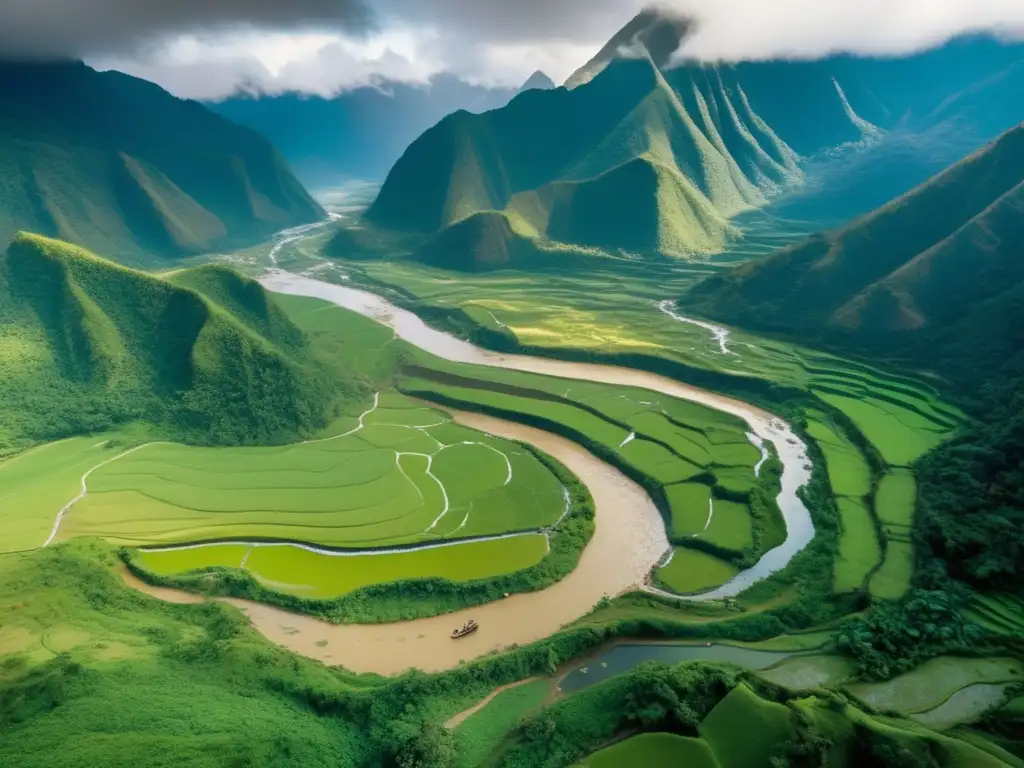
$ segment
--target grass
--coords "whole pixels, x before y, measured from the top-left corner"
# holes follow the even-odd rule
[[[872,595],[879,598],[890,600],[898,600],[904,596],[910,587],[914,564],[914,554],[913,545],[909,542],[890,539],[887,544],[886,554],[881,567],[871,578],[869,590]]]
[[[826,414],[819,412],[810,413],[807,429],[808,433],[816,442],[824,455],[830,484],[835,495],[856,498],[863,498],[870,494],[872,487],[871,469],[861,451],[840,430],[830,423]]]
[[[742,684],[735,688],[720,702],[711,711],[699,726],[700,735],[707,741],[719,763],[725,768],[770,768],[772,751],[789,739],[793,726],[793,715],[787,707],[761,698],[746,685]]]
[[[818,390],[817,394],[826,402],[846,414],[871,443],[876,446],[885,461],[892,466],[907,467],[915,460],[948,439],[951,430],[937,427],[934,422],[909,409],[900,409],[885,402],[873,402],[846,395],[838,395]]]
[[[616,768],[627,765],[643,766],[653,768],[674,768],[679,765],[689,768],[719,768],[719,764],[707,743],[700,738],[692,738],[666,733],[646,733],[625,740],[597,752],[579,763],[580,768]]]
[[[548,680],[535,680],[500,693],[482,709],[463,721],[455,730],[455,741],[458,755],[455,765],[461,768],[475,768],[486,763],[487,757],[494,752],[501,742],[519,723],[523,718],[541,707],[548,694]]]
[[[565,509],[562,486],[531,452],[515,444],[453,425],[441,411],[419,406],[396,394],[384,392],[378,398],[383,411],[369,410],[363,423],[334,438],[300,444],[262,448],[208,448],[171,444],[150,445],[96,470],[88,479],[88,494],[71,510],[61,531],[64,536],[97,535],[116,543],[135,545],[258,537],[354,548],[422,542],[455,537],[490,535],[540,528],[555,522]],[[442,443],[432,430],[441,430],[439,434],[452,443]]]
[[[117,446],[117,436],[112,436],[109,440],[92,436],[71,438],[58,442],[42,445],[0,463],[0,552],[13,552],[32,549],[41,546],[49,536],[59,510],[80,492],[80,477],[91,467],[118,454],[123,448]]]
[[[158,574],[169,575],[212,566],[243,567],[260,582],[276,591],[307,598],[335,598],[368,585],[416,579],[440,578],[458,582],[498,576],[526,569],[540,562],[548,552],[547,538],[541,534],[530,534],[507,539],[459,544],[438,548],[389,554],[334,556],[309,551],[293,545],[270,546],[218,545],[185,550],[140,551],[135,561],[144,568]]]
[[[668,564],[655,570],[656,580],[669,589],[680,594],[686,594],[704,591],[723,584],[740,572],[736,567],[718,558],[699,550],[682,547],[676,547]]]
[[[903,469],[891,469],[881,479],[876,494],[874,506],[876,514],[882,523],[887,534],[897,538],[908,537],[913,522],[916,500],[916,481],[912,471]]]
[[[836,501],[840,514],[842,530],[839,541],[839,552],[834,568],[834,589],[837,594],[841,594],[859,589],[873,568],[880,562],[881,552],[876,529],[869,508],[862,502],[854,499],[840,498]]]

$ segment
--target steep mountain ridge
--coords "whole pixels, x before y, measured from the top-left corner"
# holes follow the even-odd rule
[[[210,442],[251,443],[289,438],[321,426],[340,386],[310,355],[306,339],[256,283],[218,266],[182,270],[162,279],[115,264],[66,243],[22,232],[0,256],[0,364],[5,384],[0,397],[0,446],[7,447],[29,441],[48,440],[129,421],[141,421],[162,426],[182,437]]]
[[[415,140],[395,165],[364,218],[376,228],[429,236],[483,211],[504,211],[540,247],[568,245],[643,256],[696,257],[722,252],[741,234],[733,219],[800,190],[810,167],[817,173],[834,158],[860,154],[885,141],[890,131],[903,137],[905,161],[876,171],[887,175],[884,188],[903,191],[942,167],[937,158],[955,159],[1006,127],[1012,113],[1024,118],[1019,102],[993,105],[985,95],[1024,89],[1024,47],[985,38],[967,38],[911,57],[882,59],[836,56],[821,60],[675,64],[673,54],[689,28],[684,21],[648,12],[631,22],[596,59],[592,77],[573,88],[522,92],[505,107],[480,114],[453,113]],[[868,195],[858,213],[878,203]]]
[[[526,218],[541,238],[629,251],[659,251],[673,255],[720,250],[725,241],[729,216],[760,205],[787,182],[800,177],[793,152],[748,117],[749,109],[736,109],[724,93],[694,91],[691,110],[649,58],[613,62],[586,88],[524,92],[503,109],[477,115],[461,112],[450,116],[418,139],[398,162],[366,215],[374,224],[388,228],[432,233],[479,211],[508,209]],[[568,221],[586,222],[600,212],[603,198],[611,207],[639,208],[617,232],[593,237],[584,226],[564,224]],[[685,215],[661,208],[659,201],[672,201]],[[580,211],[572,211],[578,200],[584,204]]]
[[[37,231],[99,250],[117,259],[138,263],[254,242],[282,228],[313,221],[325,215],[263,136],[224,120],[197,103],[178,99],[151,83],[115,72],[97,72],[79,62],[0,62],[0,240],[6,241],[18,230]]]
[[[824,338],[838,343],[879,350],[967,373],[976,365],[991,370],[1024,371],[1024,217],[1024,128],[1023,124],[912,191],[842,229],[818,235],[767,257],[705,280],[683,298],[684,306],[706,315],[749,327]]]

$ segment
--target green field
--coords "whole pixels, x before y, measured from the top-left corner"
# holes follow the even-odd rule
[[[792,713],[787,707],[758,697],[749,687],[741,684],[732,690],[708,715],[699,726],[699,733],[711,747],[720,764],[729,768],[770,768],[772,764],[772,752],[789,738],[792,728]]]
[[[528,682],[500,693],[482,709],[463,721],[455,730],[455,741],[458,756],[455,765],[459,768],[478,768],[525,716],[540,708],[548,694],[549,682],[543,679]]]
[[[869,509],[864,503],[858,500],[840,497],[836,502],[839,510],[842,527],[842,533],[839,544],[839,556],[835,565],[835,592],[840,594],[858,589],[862,586],[867,576],[882,557],[876,529]]]
[[[431,362],[431,368],[417,368],[398,385],[415,396],[470,409],[483,410],[564,434],[604,456],[649,487],[663,489],[670,537],[676,544],[687,544],[696,538],[740,556],[756,557],[754,521],[747,504],[734,499],[748,497],[758,482],[753,469],[762,456],[749,439],[742,420],[705,407],[645,390],[525,374],[506,370],[478,370],[469,366]],[[717,585],[707,579],[736,573],[733,566],[703,554],[699,574],[683,578],[677,569],[668,568],[669,578],[661,580],[670,588],[679,583],[700,584],[700,588]],[[712,493],[726,497],[714,499],[714,514],[710,514]]]
[[[275,591],[307,598],[335,598],[369,585],[405,580],[439,578],[457,582],[482,579],[523,570],[539,563],[548,552],[548,540],[544,534],[527,534],[503,539],[451,544],[447,546],[384,554],[346,555],[323,554],[292,545],[215,545],[176,550],[139,551],[135,561],[145,569],[161,575],[170,575],[213,566],[242,567],[261,583]]]
[[[886,556],[879,570],[872,576],[869,587],[871,594],[882,599],[897,600],[903,597],[910,587],[913,572],[914,556],[913,545],[909,542],[890,539],[887,545]]]
[[[875,498],[875,510],[888,538],[907,539],[913,521],[916,499],[916,481],[911,470],[904,469],[892,469],[881,478]]]
[[[848,685],[846,689],[858,698],[874,707],[891,709],[903,713],[923,712],[939,706],[958,690],[977,683],[998,683],[1024,680],[1024,663],[1017,659],[1009,658],[963,658],[946,656],[927,661],[908,673],[883,683],[856,683]]]
[[[619,768],[623,766],[644,766],[644,768],[719,768],[719,762],[706,742],[698,738],[690,738],[668,733],[646,733],[628,739],[599,751],[579,763],[580,768]]]
[[[821,412],[811,412],[809,416],[807,431],[819,446],[824,456],[830,484],[835,495],[856,498],[862,498],[870,494],[872,486],[871,470],[861,450],[850,441],[842,432],[831,423],[827,415]]]
[[[555,522],[565,510],[564,492],[557,478],[531,453],[521,446],[455,425],[442,412],[413,403],[400,395],[385,392],[357,425],[332,438],[279,447],[253,448],[206,448],[164,443],[149,445],[95,470],[88,479],[88,494],[71,509],[61,529],[61,536],[100,536],[112,542],[135,545],[253,538],[293,540],[338,547],[359,548],[491,535],[542,528]]]
[[[721,585],[739,573],[736,567],[714,556],[699,550],[676,546],[668,564],[655,570],[655,575],[659,584],[679,594],[688,594],[702,591]]]

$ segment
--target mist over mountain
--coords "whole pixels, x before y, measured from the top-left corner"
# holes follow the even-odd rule
[[[676,64],[672,56],[689,27],[681,20],[645,12],[632,21],[572,81],[576,87],[522,93],[504,108],[476,115],[460,110],[420,136],[395,165],[365,217],[378,228],[432,234],[478,213],[498,210],[510,220],[507,229],[538,243],[554,242],[618,253],[689,257],[719,253],[742,234],[733,221],[739,214],[761,208],[803,188],[809,169],[883,145],[893,137],[914,136],[909,156],[894,167],[878,164],[870,173],[887,175],[886,188],[899,193],[1024,118],[1024,105],[1013,97],[1024,85],[1024,47],[986,38],[959,39],[940,48],[904,58],[871,59],[837,55],[823,60]],[[493,233],[502,229],[488,225],[472,231]]]
[[[411,142],[421,133],[450,113],[463,109],[473,112],[480,112],[504,106],[518,91],[513,88],[492,88],[468,83],[453,75],[443,74],[433,77],[427,85],[383,81],[376,87],[363,87],[328,98],[293,93],[278,95],[241,95],[208,105],[212,110],[233,121],[254,129],[265,135],[285,157],[305,184],[311,187],[328,187],[347,179],[381,180]],[[528,82],[531,89],[543,86],[536,73]]]
[[[6,62],[0,62],[0,241],[5,242],[18,230],[30,230],[92,248],[118,259],[139,262],[253,243],[282,228],[313,221],[324,215],[268,141],[260,135],[222,119],[198,103],[177,99],[153,84],[116,72],[99,73],[79,62]]]

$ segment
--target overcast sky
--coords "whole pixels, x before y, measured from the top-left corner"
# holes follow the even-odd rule
[[[245,86],[272,92],[291,89],[326,94],[385,78],[421,83],[437,72],[450,71],[474,82],[516,85],[539,67],[560,83],[648,2],[641,0],[265,0],[0,0],[0,54],[77,56],[100,68],[115,68],[156,81],[181,97],[219,98]],[[882,54],[903,53],[936,44],[962,32],[990,30],[1019,37],[1024,30],[1024,0],[668,0],[659,4],[693,16],[699,22],[682,53],[706,59],[729,58],[807,57],[842,51]]]

